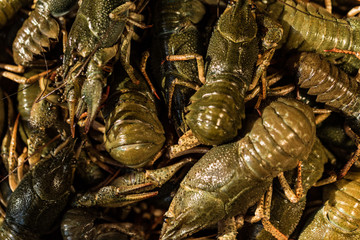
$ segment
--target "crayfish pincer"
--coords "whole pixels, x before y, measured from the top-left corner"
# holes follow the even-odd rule
[[[74,122],[75,108],[77,105],[77,117],[87,109],[88,119],[85,126],[86,132],[90,129],[90,124],[95,117],[101,100],[102,90],[106,85],[106,73],[102,70],[108,62],[116,56],[119,48],[117,44],[125,29],[128,28],[127,21],[130,18],[141,18],[133,12],[136,7],[133,2],[124,0],[83,0],[69,34],[68,40],[64,55],[64,59],[62,71],[63,78],[66,84],[65,93],[68,104],[71,123],[72,133],[74,137]],[[120,46],[121,51],[126,47],[127,42]],[[86,77],[82,85],[80,82],[81,77]],[[84,70],[85,76],[81,75]]]
[[[16,189],[12,194],[9,201],[6,212],[6,217],[0,229],[0,239],[5,240],[35,240],[40,239],[40,236],[49,232],[65,207],[67,203],[73,178],[73,150],[74,144],[72,138],[63,143],[52,153],[43,159],[28,173],[24,177]]]
[[[214,147],[201,158],[190,170],[180,185],[179,189],[171,203],[169,209],[165,214],[166,219],[162,229],[161,240],[170,239],[182,239],[223,219],[237,215],[244,215],[249,207],[259,201],[271,184],[274,177],[280,173],[295,168],[299,161],[308,157],[314,143],[316,134],[315,119],[311,108],[304,104],[290,99],[281,99],[273,102],[263,110],[262,117],[255,122],[251,131],[239,141]]]

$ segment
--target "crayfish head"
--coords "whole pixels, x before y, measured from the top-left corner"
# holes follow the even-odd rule
[[[255,18],[252,13],[247,0],[238,0],[234,5],[227,8],[222,15],[217,24],[217,28],[224,38],[236,43],[245,42],[243,43],[250,42],[256,38],[257,32],[257,24]]]

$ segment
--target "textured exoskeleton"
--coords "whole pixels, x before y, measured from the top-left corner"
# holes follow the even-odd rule
[[[235,137],[242,124],[242,119],[245,117],[244,96],[252,80],[258,51],[257,24],[247,1],[238,0],[233,6],[228,6],[219,19],[209,43],[206,59],[210,61],[207,63],[206,82],[191,98],[191,105],[188,106],[189,112],[186,116],[186,121],[195,136],[204,144],[215,145],[228,141]]]
[[[311,108],[297,101],[289,99],[279,99],[265,108],[261,118],[255,122],[251,131],[243,138],[236,142],[218,146],[213,148],[202,157],[190,170],[182,182],[168,210],[165,215],[166,219],[162,229],[161,239],[182,239],[225,218],[245,213],[249,207],[258,202],[272,182],[273,178],[281,172],[295,168],[299,160],[307,158],[315,140],[315,121]]]
[[[144,172],[136,172],[129,173],[114,180],[109,185],[102,188],[96,192],[88,192],[83,195],[79,194],[73,205],[77,207],[89,207],[93,206],[112,207],[120,207],[140,201],[157,195],[157,192],[146,192],[162,186],[165,183],[182,167],[189,161],[185,160],[178,163],[158,169],[151,170],[147,170]]]
[[[134,10],[135,6],[133,2],[126,0],[83,0],[79,9],[75,20],[70,31],[64,57],[63,67],[62,72],[64,80],[66,83],[65,94],[68,104],[72,130],[74,135],[73,127],[73,123],[75,112],[75,107],[77,106],[76,112],[78,116],[87,109],[88,119],[85,126],[86,131],[88,131],[91,123],[95,117],[100,103],[103,88],[106,84],[106,74],[103,68],[118,52],[118,41],[123,33],[131,10]],[[83,84],[80,83],[79,78],[83,70],[86,76]],[[128,50],[129,48],[120,50]],[[130,44],[127,41],[126,45]]]
[[[279,47],[289,50],[308,51],[314,51],[324,56],[329,60],[337,64],[341,64],[341,67],[348,73],[356,73],[360,66],[360,59],[352,54],[329,52],[323,51],[333,49],[348,50],[356,52],[360,52],[360,18],[356,17],[343,19],[338,19],[323,8],[316,8],[310,3],[297,3],[293,0],[275,1],[270,0],[265,6],[260,3],[258,5],[260,9],[264,8],[263,11],[273,18],[278,20],[281,24],[284,31],[282,40],[279,43]]]
[[[303,190],[303,197],[296,203],[291,203],[280,188],[275,187],[271,203],[270,221],[274,227],[280,231],[283,235],[289,236],[295,229],[299,222],[305,208],[307,191],[322,177],[324,169],[324,165],[328,160],[328,156],[327,151],[317,138],[312,149],[312,150],[307,159],[302,161],[301,168],[301,174]],[[270,233],[263,229],[261,224],[252,224],[243,228],[239,233],[240,239],[250,239],[265,240],[276,239]],[[284,173],[287,180],[291,183],[296,181],[297,174],[297,170],[291,170]]]
[[[321,58],[318,54],[312,53],[302,53],[295,63],[295,66],[298,77],[299,84],[301,88],[309,88],[308,94],[316,95],[316,101],[323,103],[336,111],[340,111],[347,116],[360,120],[360,98],[358,97],[360,93],[360,88],[356,79],[347,75],[346,73],[327,61]]]
[[[163,0],[157,1],[154,13],[154,33],[152,45],[152,63],[156,80],[161,87],[166,103],[171,105],[170,113],[176,129],[179,135],[186,131],[184,124],[185,115],[184,111],[189,102],[189,98],[196,92],[188,86],[184,84],[199,85],[202,84],[198,78],[198,72],[195,59],[184,61],[167,61],[162,64],[161,63],[167,56],[172,55],[197,54],[202,56],[204,47],[202,44],[200,33],[195,24],[201,21],[205,13],[205,6],[198,0]],[[171,97],[172,90],[174,91]]]
[[[360,202],[360,173],[358,169],[356,171],[350,172],[342,179],[332,184],[325,187],[323,193],[323,197],[325,202],[322,208],[311,218],[308,221],[301,233],[299,240],[327,239],[332,240],[340,240],[351,239],[356,240],[360,239],[360,230],[359,226],[360,224],[359,211],[358,207]]]
[[[69,143],[65,146],[60,146],[55,156],[51,154],[44,158],[28,173],[24,177],[16,189],[11,196],[6,211],[6,218],[0,229],[0,238],[4,240],[26,240],[39,240],[40,236],[49,232],[65,207],[70,193],[74,165],[73,158],[73,143]]]
[[[138,84],[133,83],[131,79],[123,74],[116,72],[113,76],[111,85],[112,91],[109,97],[103,112],[105,120],[105,148],[114,159],[129,167],[142,167],[152,160],[156,154],[160,151],[165,141],[164,130],[160,121],[157,115],[155,100],[152,94],[149,90],[144,79],[140,78]]]
[[[36,4],[34,11],[32,11],[28,19],[24,22],[22,27],[19,30],[13,44],[13,56],[15,64],[26,66],[31,65],[34,55],[38,55],[45,51],[45,48],[50,48],[50,39],[57,39],[60,31],[58,23],[52,16],[56,17],[61,16],[68,12],[76,2],[75,0],[39,0]]]

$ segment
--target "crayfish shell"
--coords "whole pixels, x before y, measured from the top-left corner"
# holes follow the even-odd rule
[[[289,99],[279,99],[264,109],[262,117],[255,122],[251,131],[243,138],[236,142],[218,146],[213,148],[208,152],[193,166],[185,177],[168,210],[165,214],[167,218],[162,229],[161,239],[182,239],[200,230],[215,224],[222,219],[240,214],[245,214],[248,208],[257,203],[270,185],[273,179],[281,172],[295,168],[299,160],[307,158],[314,144],[316,129],[314,116],[310,107],[302,103]]]
[[[129,167],[141,167],[147,164],[161,149],[165,141],[164,130],[161,123],[158,118],[155,103],[151,94],[147,89],[145,83],[142,82],[137,85],[132,82],[130,78],[126,78],[117,88],[118,92],[113,95],[119,94],[118,99],[115,106],[108,116],[105,121],[105,127],[106,131],[105,136],[105,148],[113,158]]]

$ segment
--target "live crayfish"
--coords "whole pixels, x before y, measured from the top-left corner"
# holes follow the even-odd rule
[[[127,26],[127,21],[131,21],[131,17],[141,18],[133,11],[137,8],[133,2],[125,0],[117,0],[113,1],[107,0],[84,0],[79,9],[75,20],[70,31],[65,51],[63,65],[61,71],[65,86],[65,95],[68,103],[72,132],[74,137],[74,125],[75,107],[77,106],[76,112],[78,117],[87,108],[88,120],[85,126],[86,132],[89,130],[90,124],[95,118],[100,102],[103,88],[106,84],[106,75],[103,69],[110,60],[115,57],[119,49],[118,42],[124,31]],[[131,39],[133,29],[129,29],[128,37],[123,38],[123,42],[120,48],[120,57],[124,66],[131,78],[133,77],[132,68],[129,63],[129,57],[127,51],[130,50],[129,42]],[[83,69],[85,72],[86,78],[82,84],[80,80]],[[132,20],[132,24],[136,20]],[[134,78],[133,82],[137,82]],[[81,96],[80,101],[77,100]]]
[[[350,51],[355,53],[360,51],[359,38],[360,40],[360,18],[356,17],[341,19],[336,18],[323,8],[316,8],[310,3],[297,3],[292,0],[276,1],[265,1],[265,4],[258,2],[257,5],[261,11],[280,22],[284,30],[282,40],[278,43],[278,47],[288,50],[306,51],[310,52],[315,51],[334,63],[339,64],[347,73],[354,74],[360,67],[360,60],[353,54],[349,54],[338,52],[325,52],[325,50],[332,50],[336,49]]]
[[[62,144],[51,154],[44,158],[25,176],[11,196],[7,207],[5,220],[0,229],[0,237],[5,240],[22,239],[26,239],[37,240],[42,235],[49,231],[65,207],[70,193],[70,187],[72,183],[72,178],[74,165],[73,158],[73,151],[74,143],[69,140]]]
[[[235,5],[227,7],[219,19],[209,43],[207,57],[210,61],[207,67],[206,82],[190,99],[191,103],[188,107],[189,112],[186,116],[186,121],[195,136],[203,143],[211,145],[216,145],[230,140],[235,137],[243,122],[241,122],[245,115],[244,110],[244,97],[248,87],[250,84],[254,73],[254,69],[258,51],[257,24],[247,2],[238,0]]]
[[[76,2],[75,0],[66,0],[62,1],[56,0],[39,0],[36,4],[34,11],[32,11],[28,19],[24,22],[22,27],[19,30],[13,44],[13,57],[16,64],[24,66],[28,66],[32,64],[34,55],[38,55],[45,51],[45,48],[50,48],[50,39],[57,39],[60,31],[59,25],[55,19],[51,17],[53,16],[57,17],[66,14]]]
[[[218,222],[223,218],[245,213],[247,209],[258,201],[270,185],[273,178],[281,172],[295,168],[299,160],[308,157],[315,139],[315,125],[313,113],[308,106],[290,99],[279,99],[265,108],[261,118],[255,122],[251,131],[242,139],[236,142],[214,147],[199,160],[188,173],[182,182],[166,214],[166,219],[162,230],[161,239],[181,239],[198,231]]]
[[[95,149],[92,145],[96,146],[96,151],[102,152],[111,161],[109,168],[110,177],[116,172],[120,172],[121,177],[97,192],[92,189],[98,189],[93,186],[106,178],[106,172],[101,170],[95,173],[96,181],[88,181],[80,175],[79,168],[75,174],[74,188],[78,197],[72,203],[73,205],[80,206],[99,205],[98,206],[110,207],[126,206],[124,208],[133,210],[142,206],[149,206],[148,213],[155,215],[151,207],[158,204],[158,198],[153,198],[141,203],[135,203],[133,206],[126,205],[134,202],[143,199],[138,195],[145,191],[144,198],[156,195],[156,190],[151,190],[159,183],[152,178],[149,184],[143,181],[146,175],[158,171],[163,171],[160,167],[165,165],[168,159],[166,155],[162,156],[154,166],[155,168],[159,166],[160,169],[148,170],[145,171],[133,169],[129,169],[113,160],[118,156],[123,154],[112,154],[111,152],[120,145],[120,152],[131,157],[128,165],[124,162],[127,166],[134,167],[143,167],[149,163],[153,158],[154,154],[162,147],[164,140],[164,133],[169,133],[169,129],[164,130],[161,126],[161,122],[155,119],[155,112],[154,98],[151,94],[141,78],[134,68],[132,72],[137,79],[137,83],[131,81],[129,76],[122,77],[117,74],[118,67],[110,58],[116,61],[120,58],[127,58],[127,54],[131,56],[133,62],[137,62],[137,57],[134,50],[126,53],[117,49],[121,46],[122,50],[129,49],[125,45],[118,45],[122,40],[129,41],[129,33],[132,29],[133,20],[127,21],[132,18],[131,12],[135,10],[133,4],[139,1],[118,1],[116,6],[122,6],[124,11],[118,15],[125,17],[118,21],[108,17],[113,11],[107,12],[98,18],[90,18],[95,16],[93,12],[89,13],[94,7],[106,5],[109,1],[104,0],[90,1],[84,0],[82,7],[77,16],[77,20],[73,25],[67,47],[65,51],[65,56],[62,68],[59,73],[63,78],[63,82],[56,82],[58,88],[65,85],[65,92],[64,96],[68,102],[69,109],[64,110],[76,114],[80,121],[79,126],[83,116],[79,117],[79,114],[88,108],[88,124],[91,124],[91,118],[96,118],[91,125],[93,127],[103,120],[100,118],[104,115],[104,120],[106,127],[105,133],[107,140],[103,139],[104,126],[101,131],[97,132],[92,127],[87,135],[85,131],[79,131],[73,132],[74,136],[80,133],[83,140],[82,144],[84,148],[81,152],[77,162],[82,162],[85,158],[85,164],[92,160],[87,158],[90,154]],[[252,205],[259,200],[261,196],[272,182],[272,178],[277,175],[278,172],[293,168],[300,159],[296,158],[295,153],[291,152],[292,156],[288,157],[287,153],[291,151],[290,147],[281,148],[280,142],[288,142],[292,137],[303,140],[305,136],[293,134],[291,128],[308,136],[305,145],[300,142],[300,144],[295,143],[291,144],[297,147],[296,154],[298,153],[300,158],[304,159],[310,150],[312,142],[315,139],[313,117],[309,108],[297,103],[295,107],[284,106],[284,102],[293,102],[290,100],[280,100],[280,102],[273,102],[263,114],[263,122],[259,121],[255,123],[255,127],[243,140],[214,148],[200,160],[190,172],[180,187],[180,191],[176,196],[169,210],[165,216],[165,222],[161,238],[163,239],[183,237],[181,226],[187,229],[205,228],[205,225],[211,225],[208,216],[203,217],[200,213],[197,219],[198,208],[211,208],[206,212],[210,215],[213,214],[220,218],[212,221],[214,223],[226,217],[232,216],[238,213],[243,214]],[[168,46],[172,50],[164,55],[180,55],[192,53],[202,55],[202,42],[192,36],[202,35],[200,28],[196,30],[195,23],[203,20],[204,3],[210,1],[191,0],[183,1],[173,0],[171,1],[151,1],[148,5],[154,15],[155,36],[152,41],[156,41],[164,37],[164,42],[169,41]],[[91,214],[87,214],[88,211],[83,208],[70,211],[70,216],[66,213],[63,225],[63,239],[78,239],[79,234],[85,234],[89,233],[89,239],[103,239],[118,238],[157,239],[159,235],[159,227],[162,221],[162,215],[165,211],[165,207],[161,206],[161,210],[158,216],[159,223],[156,226],[149,215],[133,216],[128,217],[125,222],[135,223],[144,227],[146,235],[140,232],[134,233],[134,235],[119,233],[118,229],[105,227],[103,229],[99,226],[109,219],[101,219]],[[174,94],[171,113],[174,126],[178,131],[179,136],[187,127],[182,123],[187,110],[185,107],[193,90],[189,88],[176,85]],[[159,68],[165,68],[165,66],[172,66],[171,74],[178,70],[180,75],[174,74],[178,79],[193,81],[196,85],[200,81],[197,72],[195,60],[185,61],[165,61],[161,66],[161,62],[165,57],[161,56],[157,63]],[[249,22],[241,22],[241,31],[250,25],[256,29],[253,48],[256,49],[250,54],[251,61],[250,68],[242,64],[245,70],[250,72],[247,75],[253,77],[255,63],[260,46],[260,38],[263,33],[259,23],[260,15],[254,16],[248,5],[243,0],[238,6],[243,5],[249,15]],[[240,186],[230,185],[239,180],[242,187],[244,184],[248,188],[238,194],[243,201],[238,209],[237,204],[231,205],[230,201],[238,197],[231,193],[231,200],[215,196],[218,186],[224,183],[223,189],[228,187],[232,190]],[[271,108],[285,110],[289,108],[291,113],[297,112],[299,107],[300,112],[306,112],[307,117],[294,115],[288,117],[292,121],[289,128],[279,130],[281,125],[286,127],[285,120],[270,116]],[[236,102],[235,108],[229,111],[229,119],[240,118],[240,128],[244,110],[245,108],[247,116],[251,109],[241,107],[241,101],[234,100],[229,106]],[[245,90],[242,89],[231,97],[232,92],[215,87],[214,93],[224,94],[225,98],[219,97],[219,102],[224,102],[231,98],[239,98],[245,94],[247,84],[244,84]],[[30,111],[27,97],[20,94],[28,94],[27,89],[23,89],[18,95],[20,104],[18,111]],[[96,98],[99,104],[92,108],[93,92],[98,96],[102,95],[104,86],[109,86],[110,90],[109,97],[103,102]],[[194,209],[189,211],[184,205],[191,201],[184,198],[183,197],[184,191],[186,195],[205,196],[203,200],[193,201]],[[133,118],[134,126],[150,126],[141,132],[140,137],[129,135],[127,133],[132,133],[132,124],[128,123],[129,118]],[[138,155],[130,151],[127,144],[134,149],[138,146],[145,146],[148,140],[153,147],[150,154],[144,154],[148,151],[140,150]],[[172,184],[168,184],[165,188],[171,189],[163,193],[162,202],[168,203],[173,195],[168,192],[174,192],[176,188]],[[106,26],[102,26],[96,29],[101,36],[97,38],[89,28],[89,23],[95,25],[99,22],[104,23],[102,18],[106,18]],[[99,93],[95,88],[91,88],[97,83],[85,83],[91,78],[92,74],[101,76],[100,84],[101,86]],[[280,133],[272,138],[267,133],[261,134],[260,129],[267,126],[274,127],[274,132],[278,130]],[[293,225],[286,230],[287,226],[281,222],[279,225],[274,224],[283,234],[288,235],[293,230]],[[118,24],[123,26],[122,30],[117,32],[112,39],[113,41],[107,41],[112,34],[112,32],[107,33],[107,30],[112,28]],[[241,65],[233,62],[242,60],[247,61],[245,58],[237,57],[229,59],[234,61],[223,64],[230,67]],[[247,152],[241,156],[243,161],[249,160],[248,165],[244,164],[240,166],[238,160],[240,151],[252,151],[253,155]],[[169,86],[174,78],[168,77],[171,73],[168,73],[156,80],[163,80]],[[275,207],[282,217],[287,213],[281,210],[286,208],[285,204],[281,203],[281,205],[275,203]],[[120,186],[126,186],[124,191],[116,190],[115,185],[124,180],[124,178],[130,181]],[[179,218],[183,217],[187,214],[191,215],[189,221],[181,219],[178,223],[175,218],[177,213],[183,211]],[[208,52],[208,56],[217,55],[212,52],[221,48],[212,42],[211,48]],[[189,191],[198,181],[207,187],[203,189],[197,189],[191,192]],[[46,115],[45,108],[39,107],[38,109],[43,115],[37,119],[44,120],[50,120]],[[226,20],[224,24],[229,31],[238,23]],[[213,59],[204,59],[209,63],[205,68],[205,72],[210,75],[212,67],[210,68]],[[226,212],[214,213],[219,205],[226,206]],[[63,123],[65,122],[61,115],[51,113],[51,116]],[[219,112],[209,116],[220,117],[225,123],[229,123],[228,119],[222,119],[223,115]],[[239,48],[246,53],[247,49],[240,47],[231,41],[230,45],[234,48]],[[276,156],[282,154],[286,154],[281,156],[286,159],[281,163],[277,161]],[[230,183],[227,179],[222,182],[216,182],[217,177],[225,178],[232,178]],[[187,15],[182,18],[175,14],[179,8],[184,11],[179,14]],[[177,40],[188,34],[191,39],[191,43],[185,39]],[[111,156],[111,159],[102,147],[107,145]],[[312,172],[317,178],[322,169],[320,165],[319,170]],[[224,155],[229,156],[230,160],[220,163]],[[126,132],[115,132],[120,128],[126,125]],[[29,90],[29,92],[34,93],[33,100],[38,96],[38,91]],[[152,58],[156,53],[160,47],[155,47],[152,51]],[[116,146],[115,140],[120,138],[125,140]],[[198,219],[209,221],[202,225],[197,223]],[[163,89],[165,97],[169,103],[167,95],[168,88]],[[143,49],[151,45],[145,42],[141,42],[141,46],[145,45]],[[37,213],[26,213],[26,216],[38,216]],[[213,175],[209,173],[209,169],[215,166]],[[183,72],[188,72],[189,79],[185,79]],[[253,124],[252,119],[245,119],[246,123]],[[301,202],[298,211],[301,212],[304,202]],[[113,209],[109,212],[117,213],[121,209]],[[144,112],[136,110],[139,105],[142,110],[150,110]],[[214,200],[214,207],[206,202]],[[226,16],[231,10],[226,10],[222,18]],[[237,178],[240,172],[244,172],[244,176]],[[168,230],[173,222],[176,226],[172,229]],[[122,79],[121,83],[116,81],[112,82],[113,79]],[[233,3],[229,3],[229,9],[234,7]],[[252,40],[245,40],[245,45],[250,43]],[[258,155],[271,157],[261,159]],[[164,191],[164,187],[159,190],[159,195]],[[114,222],[120,222],[116,215]],[[273,212],[270,220],[277,215]],[[229,77],[225,73],[224,82]],[[174,236],[170,236],[173,230],[176,232]],[[106,72],[111,66],[110,75]],[[215,161],[215,155],[218,156],[219,161]],[[166,9],[162,11],[157,10],[162,7]],[[57,122],[52,128],[58,128]],[[235,137],[238,129],[232,133]],[[105,193],[110,193],[110,197],[106,197]],[[305,124],[305,126],[293,125],[294,124]],[[132,229],[137,228],[133,225],[129,225]],[[51,103],[45,106],[54,107]],[[20,233],[15,233],[21,236],[26,234]],[[155,44],[163,44],[163,42],[156,42]],[[165,108],[159,111],[167,112]],[[96,114],[101,107],[100,114]],[[46,139],[48,139],[48,132],[46,132]],[[98,61],[97,57],[104,58]],[[212,79],[206,76],[211,83]],[[102,207],[98,207],[97,210],[102,210]],[[186,48],[195,49],[187,51]],[[27,87],[21,86],[19,90]],[[89,91],[83,95],[81,92]],[[91,151],[87,144],[93,148]],[[186,17],[191,16],[191,21]],[[192,219],[192,214],[197,215]],[[145,226],[149,223],[152,227]],[[170,19],[176,19],[172,23]],[[247,106],[253,104],[250,101]],[[187,115],[185,122],[189,120]],[[211,185],[214,181],[217,185]],[[273,164],[270,168],[265,167]],[[135,182],[140,179],[141,183]],[[214,180],[209,183],[208,179]],[[76,224],[85,223],[81,226]],[[56,80],[62,79],[58,76]],[[207,164],[203,162],[210,160]],[[89,20],[84,19],[90,16]],[[96,132],[96,139],[93,132]],[[160,13],[160,17],[155,15]],[[167,35],[167,31],[172,33]],[[237,55],[244,52],[234,54],[230,54]],[[30,137],[25,137],[27,141]],[[187,172],[183,171],[181,173],[185,174]],[[176,176],[181,178],[181,174]],[[272,122],[267,124],[268,120]],[[121,149],[127,149],[122,152]],[[54,235],[60,233],[57,231]],[[151,231],[151,237],[148,236]],[[249,35],[248,31],[245,36]],[[104,43],[109,45],[101,45]],[[162,79],[165,75],[166,79]],[[83,46],[89,43],[88,46]],[[36,140],[41,140],[40,137]],[[110,146],[110,143],[115,145]],[[262,170],[262,167],[267,170]],[[293,122],[296,120],[300,122]],[[236,208],[236,210],[229,212]]]

